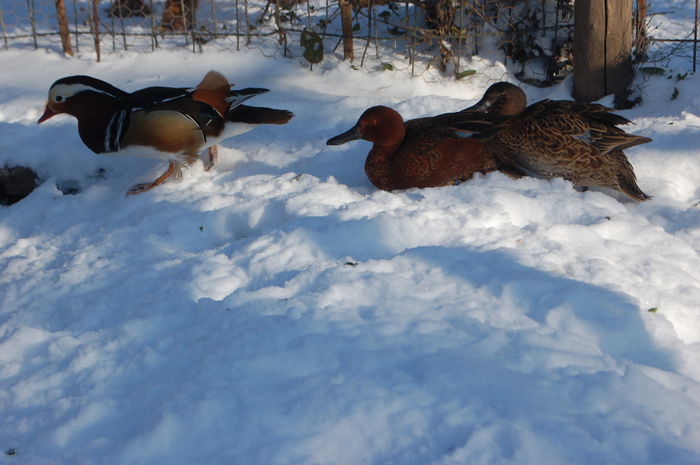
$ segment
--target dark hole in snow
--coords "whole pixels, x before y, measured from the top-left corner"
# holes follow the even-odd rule
[[[78,181],[74,180],[68,180],[57,183],[56,187],[65,195],[76,195],[82,191],[81,187]]]
[[[10,205],[15,203],[27,196],[35,189],[38,184],[38,178],[35,172],[28,168],[20,166],[8,167],[0,168],[0,204],[5,205]]]

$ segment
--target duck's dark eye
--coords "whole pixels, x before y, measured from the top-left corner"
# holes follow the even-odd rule
[[[61,102],[63,101],[63,97],[59,95],[60,96],[56,96],[55,99],[56,102]]]

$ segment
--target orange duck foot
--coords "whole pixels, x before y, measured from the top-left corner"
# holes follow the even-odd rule
[[[146,192],[163,183],[168,180],[171,176],[175,175],[175,179],[179,177],[179,168],[177,171],[173,162],[170,162],[168,167],[166,171],[154,181],[150,183],[143,183],[137,184],[133,186],[127,191],[127,195],[134,195]]]
[[[214,145],[208,148],[208,163],[205,167],[205,171],[208,171],[212,169],[218,162],[218,145]]]

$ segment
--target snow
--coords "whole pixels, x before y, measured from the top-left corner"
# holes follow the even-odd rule
[[[32,195],[0,212],[0,448],[16,455],[1,454],[0,464],[417,464],[561,464],[699,464],[700,454],[700,165],[697,160],[700,125],[700,77],[639,76],[644,103],[621,113],[635,122],[627,129],[655,140],[627,151],[643,190],[655,198],[639,205],[601,192],[577,192],[564,180],[511,179],[499,173],[478,176],[460,186],[389,193],[376,190],[363,173],[366,141],[328,148],[324,141],[352,126],[363,110],[374,104],[392,105],[407,119],[463,108],[473,103],[490,83],[510,76],[497,61],[474,60],[478,74],[457,82],[436,74],[411,78],[406,72],[364,72],[338,62],[310,71],[292,60],[272,59],[249,53],[163,51],[106,55],[99,64],[88,54],[70,60],[50,51],[11,50],[0,53],[0,76],[0,164],[23,164],[36,170],[44,182]],[[88,73],[130,91],[150,85],[190,86],[211,69],[219,70],[240,86],[272,89],[249,103],[292,110],[297,116],[286,126],[264,126],[222,143],[217,167],[207,173],[200,162],[186,170],[184,178],[135,197],[123,195],[131,184],[153,180],[166,166],[155,160],[96,156],[80,142],[74,119],[62,115],[37,126],[49,86],[57,77]],[[570,97],[570,80],[552,89],[525,88],[530,100]]]

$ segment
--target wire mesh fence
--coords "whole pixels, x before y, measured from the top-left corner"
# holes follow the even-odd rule
[[[352,59],[355,66],[405,70],[418,75],[433,66],[460,79],[472,74],[468,58],[486,50],[499,49],[509,67],[521,80],[537,85],[550,85],[566,76],[572,69],[573,0],[198,0],[112,0],[108,3],[97,0],[0,0],[0,39],[4,48],[48,48],[69,53],[95,53],[99,61],[101,54],[126,50],[146,52],[162,48],[185,48],[196,53],[208,48],[223,49],[251,49],[267,56],[296,58],[311,67],[332,56]],[[638,54],[646,59],[662,60],[670,54],[685,54],[691,60],[697,48],[697,14],[681,17],[669,29],[666,16],[662,27],[655,13],[646,13],[646,0],[637,0],[645,7],[636,25]]]
[[[698,50],[699,40],[698,33],[700,9],[700,0],[685,0],[674,3],[677,14],[670,16],[662,9],[655,11],[650,11],[646,19],[646,32],[649,38],[649,45],[646,59],[650,62],[666,66],[674,59],[680,59],[692,64],[692,71],[696,72],[698,63]]]

